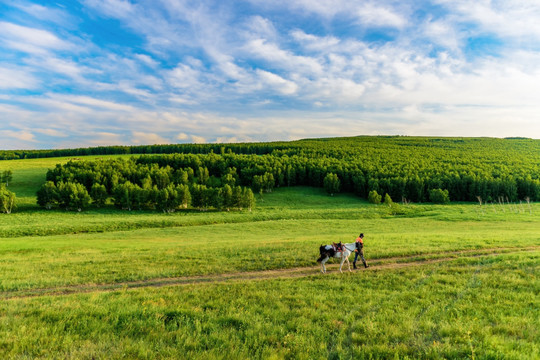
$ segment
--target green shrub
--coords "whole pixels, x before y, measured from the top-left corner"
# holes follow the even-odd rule
[[[429,191],[429,197],[431,202],[439,204],[446,204],[450,202],[449,194],[448,190],[437,189],[433,189]]]
[[[380,204],[381,202],[382,196],[378,194],[376,190],[373,190],[369,192],[368,197],[368,201],[373,204]]]

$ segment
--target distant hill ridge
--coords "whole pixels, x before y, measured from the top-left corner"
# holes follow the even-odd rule
[[[454,144],[490,146],[513,148],[517,145],[524,147],[540,148],[540,140],[536,140],[522,137],[494,138],[428,137],[387,136],[358,136],[354,137],[324,138],[305,139],[293,141],[226,143],[192,144],[181,144],[137,145],[130,146],[126,145],[104,146],[81,148],[63,149],[25,150],[0,150],[0,160],[75,156],[98,155],[143,154],[166,154],[181,153],[188,154],[221,153],[230,152],[238,154],[269,154],[275,150],[292,149],[316,146],[322,142],[329,145],[344,146],[348,148],[358,146],[368,145],[372,147],[384,147],[393,145],[419,147],[445,147]]]

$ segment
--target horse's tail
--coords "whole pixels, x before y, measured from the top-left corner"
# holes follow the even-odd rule
[[[317,260],[317,262],[320,262],[329,255],[326,254],[326,250],[324,245],[321,245],[319,250],[320,254],[320,256]]]

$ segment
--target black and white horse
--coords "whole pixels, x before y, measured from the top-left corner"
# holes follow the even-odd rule
[[[347,262],[349,271],[351,271],[350,263],[348,258],[355,249],[355,243],[346,243],[342,245],[342,250],[338,252],[333,245],[321,245],[319,250],[320,252],[320,258],[316,261],[321,263],[321,269],[322,273],[326,273],[325,263],[332,257],[341,259],[339,271],[343,274],[342,267],[345,261]]]

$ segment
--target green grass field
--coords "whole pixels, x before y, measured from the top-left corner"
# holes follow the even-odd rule
[[[35,203],[35,191],[44,180],[46,169],[66,159],[0,161],[0,171],[8,167],[14,174],[9,189],[17,194],[19,208],[10,215],[0,214],[0,358],[27,359],[41,358],[78,359],[371,359],[535,359],[540,357],[540,270],[540,204],[489,205],[467,204],[437,205],[419,204],[403,205],[401,215],[393,215],[385,206],[375,206],[346,193],[330,197],[318,188],[281,188],[263,197],[253,212],[123,212],[109,208],[78,213],[40,210]],[[339,274],[336,261],[331,261],[325,276],[316,262],[319,245],[339,241],[352,242],[359,232],[365,232],[365,253],[371,268]]]

